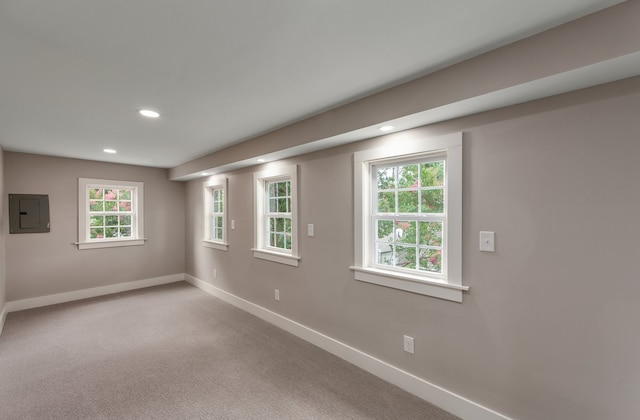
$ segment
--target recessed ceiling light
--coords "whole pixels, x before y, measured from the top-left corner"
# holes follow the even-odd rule
[[[142,109],[138,110],[138,113],[146,117],[151,118],[157,118],[161,115],[156,111],[155,111],[147,109]]]
[[[107,149],[103,149],[103,152],[113,154],[117,153],[117,151],[113,149],[105,148]]]
[[[390,131],[394,129],[394,126],[388,125],[387,125],[380,127],[380,131],[386,132]]]
[[[257,162],[261,163],[266,161],[266,160],[262,158],[258,158],[260,159],[257,159]]]

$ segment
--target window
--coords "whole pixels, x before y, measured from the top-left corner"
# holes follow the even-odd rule
[[[255,238],[254,257],[290,265],[297,266],[300,259],[297,254],[297,166],[278,168],[254,174],[255,188]]]
[[[108,247],[140,245],[144,244],[143,203],[143,183],[139,182],[117,181],[83,178],[79,178],[79,184],[78,245],[79,249],[101,248]]]
[[[450,300],[462,302],[462,291],[469,289],[461,283],[461,243],[462,147],[462,134],[458,133],[431,139],[414,139],[394,145],[392,150],[381,149],[359,152],[354,155],[355,225],[355,264],[352,268],[357,280]]]
[[[227,178],[210,178],[204,185],[204,235],[203,246],[226,251],[228,248],[226,237],[227,232],[226,225],[226,211],[227,207],[226,202]]]

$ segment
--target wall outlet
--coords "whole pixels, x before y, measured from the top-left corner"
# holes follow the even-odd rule
[[[404,335],[404,341],[403,339],[404,347],[404,351],[410,353],[410,354],[414,354],[414,338],[406,335]]]
[[[274,289],[274,297],[276,301],[279,301],[280,299],[280,294],[278,289]]]

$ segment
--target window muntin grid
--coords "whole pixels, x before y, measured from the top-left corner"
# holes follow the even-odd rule
[[[430,157],[416,160],[386,162],[372,166],[373,186],[371,224],[373,242],[370,245],[372,254],[371,263],[381,268],[440,276],[445,274],[446,260],[445,250],[446,226],[446,159],[442,157]]]
[[[265,247],[291,252],[292,248],[292,205],[291,180],[275,180],[265,182],[266,197],[265,210]]]

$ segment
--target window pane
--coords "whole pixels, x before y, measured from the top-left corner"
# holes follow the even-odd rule
[[[398,191],[398,213],[418,213],[418,190],[414,191]]]
[[[393,265],[393,246],[385,243],[376,243],[376,263],[383,265],[389,265],[389,266]]]
[[[430,246],[442,246],[442,222],[419,222],[420,235],[420,244]]]
[[[104,217],[102,216],[91,216],[90,221],[90,226],[94,227],[99,227],[104,226]]]
[[[396,239],[399,243],[410,244],[416,244],[416,221],[397,221],[396,224],[396,229],[395,231]]]
[[[395,167],[390,167],[388,168],[378,168],[376,172],[377,184],[377,188],[380,190],[391,189],[395,189]]]
[[[282,218],[277,218],[276,221],[276,227],[275,231],[278,232],[284,232],[284,219]]]
[[[417,163],[412,165],[400,166],[398,168],[398,188],[418,188],[418,167]]]
[[[427,271],[431,272],[440,273],[442,272],[441,251],[432,249],[420,249],[420,256],[419,269],[423,271]]]
[[[276,246],[276,234],[274,233],[270,235],[269,236],[269,246],[274,247]]]
[[[271,197],[276,197],[276,183],[269,183],[268,186],[268,196]]]
[[[438,161],[434,162],[423,163],[421,166],[421,186],[424,187],[440,186],[444,186],[444,176],[445,161]]]
[[[377,231],[377,237],[380,241],[380,239],[385,239],[388,241],[392,241],[392,235],[394,223],[393,220],[378,220],[376,229]]]
[[[435,189],[433,190],[422,190],[422,213],[443,213],[444,209],[444,189]]]
[[[117,211],[118,209],[117,202],[115,201],[105,201],[105,211]]]
[[[396,258],[395,265],[400,267],[414,269],[416,268],[416,252],[417,248],[408,246],[396,246]]]
[[[132,207],[132,205],[131,201],[120,201],[119,204],[119,211],[131,211]]]
[[[289,212],[288,205],[288,199],[286,198],[279,198],[278,201],[278,212],[285,213]]]
[[[285,248],[284,239],[284,234],[276,234],[276,245],[274,245],[278,248]]]
[[[104,229],[102,228],[91,228],[90,231],[90,238],[93,239],[97,239],[104,238]]]
[[[290,250],[291,250],[291,236],[292,235],[288,234],[286,235],[285,236],[285,249]]]
[[[106,221],[106,226],[117,226],[118,224],[118,216],[107,216],[105,217]]]
[[[110,238],[117,237],[118,235],[118,228],[116,227],[110,227],[105,229],[105,236],[106,238]]]
[[[127,226],[131,225],[131,216],[125,215],[127,216],[118,216],[119,218],[119,224],[122,225]]]
[[[290,233],[291,233],[291,220],[287,218],[285,218],[285,232]]]
[[[278,185],[278,193],[277,191],[278,197],[283,197],[287,196],[288,189],[287,186],[288,182],[279,182]]]
[[[101,201],[90,201],[89,203],[90,207],[90,211],[103,211],[103,202]]]
[[[278,211],[278,199],[274,198],[273,198],[269,200],[269,212],[270,212],[274,213]]]
[[[116,200],[117,198],[117,190],[113,189],[106,189],[104,199],[107,200]]]
[[[395,192],[382,192],[378,193],[377,204],[378,212],[386,213],[388,212],[395,213]]]
[[[119,231],[121,237],[131,237],[131,227],[120,227]]]
[[[119,190],[119,194],[118,196],[120,200],[131,200],[131,190],[129,189],[121,189]]]
[[[103,189],[89,189],[89,199],[102,199],[103,193]]]

